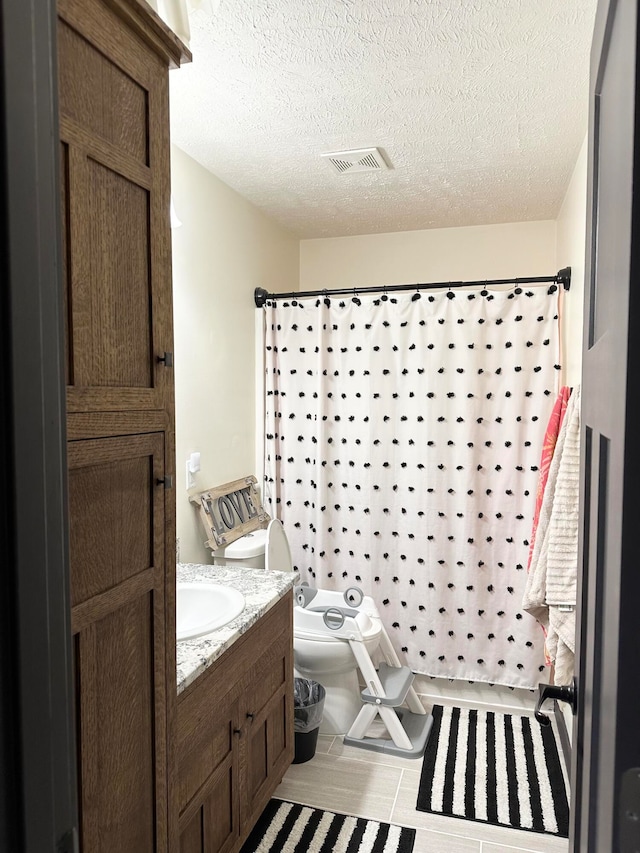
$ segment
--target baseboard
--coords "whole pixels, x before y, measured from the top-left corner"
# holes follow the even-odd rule
[[[533,710],[535,703],[535,694],[531,691],[518,688],[512,689],[497,685],[491,685],[478,682],[470,683],[464,681],[433,678],[417,674],[413,686],[417,693],[429,704],[436,704],[443,703],[447,705],[454,704],[461,707],[480,708],[499,711],[505,713],[527,713]]]

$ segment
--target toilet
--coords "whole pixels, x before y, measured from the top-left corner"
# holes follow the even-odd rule
[[[347,639],[335,636],[343,612],[354,618],[369,654],[374,654],[380,643],[382,624],[374,601],[354,587],[344,592],[316,589],[303,585],[295,588],[294,613],[294,665],[297,676],[321,683],[326,688],[325,708],[320,733],[342,735],[347,733],[362,707],[357,663]],[[289,572],[293,570],[290,548],[282,522],[273,518],[267,528],[253,531],[214,552],[214,564]]]

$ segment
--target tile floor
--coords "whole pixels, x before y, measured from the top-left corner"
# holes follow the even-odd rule
[[[415,809],[422,760],[412,760],[344,746],[340,737],[320,735],[315,757],[307,763],[291,766],[274,796],[307,805],[369,818],[387,821],[418,829],[413,853],[507,853],[514,850],[523,853],[566,853],[569,844],[565,839],[420,812]],[[445,682],[428,687],[430,695],[421,697],[427,709],[436,701],[442,704],[472,704],[477,707],[509,713],[531,713],[533,697],[524,691],[493,691],[486,686],[479,689],[485,691],[479,696],[476,687],[465,690],[458,685],[452,687]]]

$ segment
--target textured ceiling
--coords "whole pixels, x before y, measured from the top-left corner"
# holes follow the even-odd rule
[[[596,0],[222,0],[213,16],[199,10],[191,15],[193,63],[171,74],[171,131],[175,143],[278,222],[305,238],[555,218],[586,130],[589,50]],[[324,152],[380,145],[395,168],[389,172],[336,175],[319,155]]]

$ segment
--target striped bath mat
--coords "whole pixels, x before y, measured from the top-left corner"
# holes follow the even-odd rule
[[[543,727],[534,718],[469,709],[433,706],[434,723],[424,758],[416,808],[421,811],[437,813],[521,829],[567,837],[569,812],[567,788],[555,735],[551,726]]]
[[[241,853],[321,853],[413,853],[416,830],[381,822],[348,816],[288,802],[271,799],[250,836],[243,847]]]

